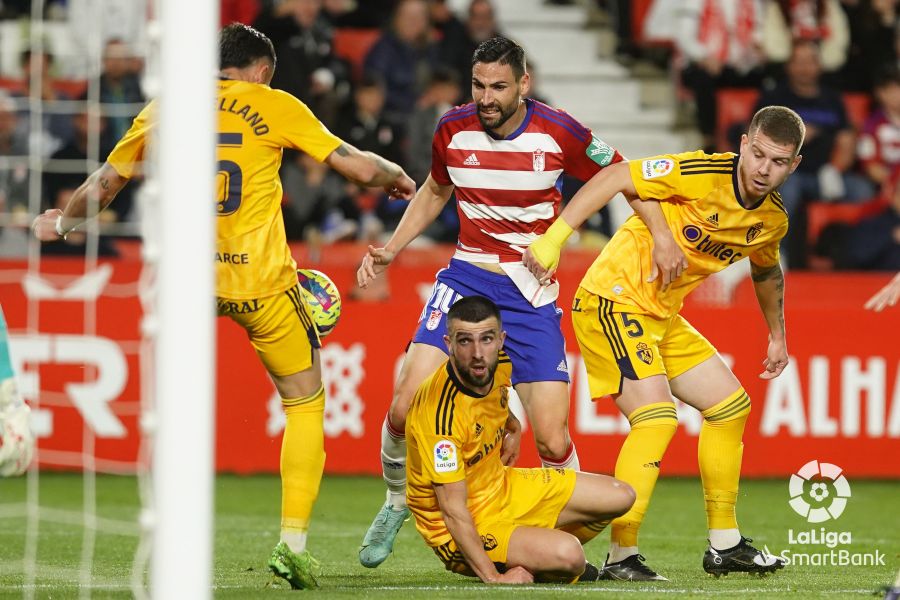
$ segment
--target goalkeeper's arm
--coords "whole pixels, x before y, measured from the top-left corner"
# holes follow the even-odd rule
[[[107,207],[126,184],[129,179],[122,177],[109,163],[105,163],[90,175],[72,195],[64,210],[50,209],[37,217],[32,226],[35,236],[42,241],[52,241],[62,238],[85,221],[88,216],[88,209],[91,202],[96,202],[98,213]]]
[[[561,248],[573,231],[582,225],[590,216],[604,207],[616,194],[621,193],[630,200],[637,197],[637,192],[631,178],[628,162],[619,162],[605,168],[596,174],[577,192],[545,234],[534,241],[525,252],[522,262],[540,279],[546,279],[553,274],[558,264]]]

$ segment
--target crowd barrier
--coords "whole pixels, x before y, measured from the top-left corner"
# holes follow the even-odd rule
[[[720,294],[698,293],[708,301],[687,303],[683,314],[718,347],[754,401],[744,438],[743,473],[749,477],[785,476],[812,459],[835,463],[855,478],[900,478],[898,452],[900,433],[900,307],[880,314],[862,310],[864,300],[888,281],[888,274],[787,274],[786,316],[791,364],[782,376],[768,383],[760,379],[768,334],[749,280],[740,282],[726,303]],[[84,451],[103,470],[128,470],[137,455],[142,370],[139,362],[141,309],[136,287],[142,266],[135,251],[115,260],[102,260],[87,272],[83,260],[44,258],[39,272],[26,277],[25,261],[0,261],[0,300],[11,331],[11,346],[23,393],[36,407],[34,425],[41,437],[39,458],[44,468],[79,468],[72,456]],[[363,247],[338,245],[313,252],[302,246],[294,250],[300,264],[328,272],[344,294],[343,316],[336,330],[325,340],[322,357],[328,396],[325,422],[328,473],[380,473],[380,429],[391,396],[392,382],[434,277],[453,251],[448,247],[405,251],[378,285],[361,298],[352,288]],[[217,364],[216,467],[223,472],[277,472],[283,418],[278,396],[240,328],[226,319],[218,319]],[[570,427],[584,470],[611,472],[628,426],[608,398],[592,402],[567,307],[594,252],[574,251],[564,255],[559,273],[569,365],[572,374]],[[701,421],[695,409],[678,404],[680,427],[661,466],[664,475],[696,475],[696,445]],[[520,465],[538,464],[530,430],[525,432]]]

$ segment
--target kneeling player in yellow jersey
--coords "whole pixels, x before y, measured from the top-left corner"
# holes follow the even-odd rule
[[[527,583],[539,581],[597,580],[598,569],[586,563],[582,544],[596,536],[612,519],[625,513],[635,500],[634,491],[627,485],[611,477],[558,468],[519,469],[510,466],[518,456],[522,425],[508,409],[507,395],[511,384],[511,363],[502,348],[505,337],[498,307],[483,296],[467,296],[454,303],[447,316],[449,360],[421,384],[413,400],[406,423],[407,449],[407,500],[418,530],[449,571],[481,578],[486,583]]]
[[[278,175],[283,148],[301,150],[360,185],[383,188],[394,197],[411,199],[416,186],[400,167],[374,154],[360,151],[331,134],[303,103],[285,92],[269,88],[277,59],[270,39],[253,28],[237,23],[225,27],[220,34],[220,78],[215,108],[218,113],[218,196],[215,200],[218,218],[215,263],[218,313],[241,324],[279,391],[287,418],[281,452],[282,499],[281,540],[270,557],[269,568],[296,588],[315,587],[318,563],[305,548],[311,511],[318,493],[325,457],[323,438],[324,389],[321,378],[318,335],[298,285],[296,265],[286,241],[281,211],[282,187]],[[155,121],[155,100],[136,117],[132,126],[103,164],[74,194],[64,211],[50,210],[37,218],[32,228],[39,239],[49,241],[62,237],[85,220],[88,198],[97,198],[102,210],[136,173]]]
[[[523,259],[535,275],[545,278],[558,262],[561,244],[572,230],[619,192],[660,207],[655,216],[665,218],[687,260],[687,270],[669,286],[647,282],[654,243],[643,221],[631,217],[615,235],[584,276],[571,308],[574,328],[586,364],[592,397],[611,396],[632,426],[619,454],[615,476],[633,486],[638,498],[630,512],[612,523],[611,549],[601,576],[610,579],[649,580],[665,579],[644,564],[638,549],[638,532],[659,473],[660,463],[678,424],[672,395],[700,411],[704,418],[699,439],[698,457],[706,507],[710,545],[703,558],[703,568],[714,576],[734,571],[771,572],[784,566],[783,561],[754,549],[739,532],[735,512],[743,447],[742,436],[750,410],[750,398],[713,346],[679,314],[685,296],[710,275],[741,259],[749,257],[754,288],[770,334],[762,379],[776,378],[788,363],[783,309],[784,279],[779,262],[779,243],[788,229],[787,215],[777,190],[798,165],[805,128],[799,116],[789,108],[774,106],[757,111],[741,143],[739,155],[696,152],[659,156],[611,166],[597,175],[579,191],[547,233],[533,243]]]

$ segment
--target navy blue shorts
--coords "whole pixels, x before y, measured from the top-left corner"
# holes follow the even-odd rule
[[[569,381],[565,352],[565,342],[560,326],[563,311],[553,303],[536,308],[526,300],[511,279],[504,275],[488,271],[454,258],[448,267],[439,271],[431,295],[422,312],[413,342],[428,344],[447,352],[443,337],[446,333],[446,315],[451,305],[461,297],[475,295],[485,296],[493,301],[500,310],[503,328],[507,334],[504,348],[512,360],[512,384],[543,381]]]

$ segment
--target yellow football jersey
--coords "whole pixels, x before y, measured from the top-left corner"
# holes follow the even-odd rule
[[[508,494],[508,483],[500,455],[505,424],[508,418],[508,393],[511,382],[511,363],[505,352],[501,354],[492,390],[484,397],[468,389],[457,379],[449,361],[431,375],[419,388],[408,413],[406,425],[407,455],[407,503],[415,517],[417,529],[431,547],[437,547],[452,539],[443,519],[433,487],[433,483],[450,483],[466,480],[468,496],[468,508],[476,522],[496,512]]]
[[[581,286],[590,292],[623,305],[630,312],[664,318],[674,315],[681,309],[685,297],[707,277],[744,258],[748,258],[759,266],[772,266],[779,262],[779,243],[788,230],[788,217],[779,194],[773,191],[754,207],[746,208],[739,202],[738,175],[738,156],[732,153],[712,154],[697,151],[671,155],[665,155],[629,162],[631,176],[638,194],[643,200],[658,200],[675,239],[688,258],[689,268],[665,291],[660,291],[660,281],[646,282],[652,271],[652,235],[639,217],[633,214],[613,237],[585,274]]]
[[[232,80],[219,80],[216,104],[218,115],[217,177],[216,208],[218,216],[216,255],[217,296],[233,299],[252,299],[279,293],[297,284],[296,265],[287,246],[280,206],[283,196],[279,173],[283,148],[302,150],[321,163],[341,144],[341,140],[330,133],[304,104],[289,94],[264,85]],[[143,155],[148,133],[153,125],[152,113],[156,108],[153,101],[135,119],[131,128],[111,153],[107,162],[123,177],[131,178]]]

